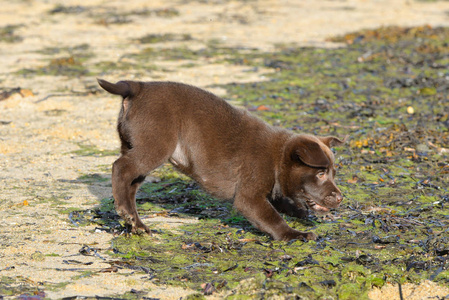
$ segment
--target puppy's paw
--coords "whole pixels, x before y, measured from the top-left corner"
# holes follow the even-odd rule
[[[301,233],[301,237],[307,240],[316,240],[318,236],[315,233],[311,232],[303,232],[305,233]]]
[[[131,233],[136,234],[145,234],[145,233],[150,235],[152,234],[150,229],[139,219],[136,223],[132,225],[131,232]]]
[[[317,239],[317,235],[315,233],[311,232],[301,232],[296,230],[292,230],[283,236],[282,240],[287,241],[298,240],[302,241],[315,240]]]
[[[150,235],[151,235],[151,231],[141,220],[138,216],[134,216],[129,214],[123,213],[123,211],[120,211],[119,215],[124,219],[127,232],[134,234],[142,234],[146,233]]]

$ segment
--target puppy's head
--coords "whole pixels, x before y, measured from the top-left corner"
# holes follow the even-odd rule
[[[295,202],[299,206],[305,203],[307,207],[316,212],[323,213],[328,212],[330,208],[337,208],[343,199],[341,192],[335,183],[334,179],[336,171],[334,164],[334,156],[330,148],[345,142],[335,137],[317,137],[309,135],[296,135],[287,142],[284,149],[283,162],[280,174],[280,183],[283,194]]]

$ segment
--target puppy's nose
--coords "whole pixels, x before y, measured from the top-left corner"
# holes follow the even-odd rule
[[[339,192],[338,194],[334,192],[332,194],[334,195],[337,203],[340,204],[342,202],[343,198],[343,197]]]
[[[341,203],[343,199],[343,196],[341,195],[337,195],[336,199],[338,203]]]

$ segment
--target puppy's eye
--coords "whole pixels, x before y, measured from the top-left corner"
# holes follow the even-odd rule
[[[319,172],[317,175],[318,178],[320,179],[324,179],[326,174],[325,172]]]

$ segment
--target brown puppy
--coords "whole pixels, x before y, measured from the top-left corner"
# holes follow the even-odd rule
[[[241,213],[257,228],[269,234],[276,240],[315,239],[316,235],[310,232],[301,232],[289,227],[276,210],[301,218],[307,215],[307,207],[317,212],[326,212],[331,208],[338,207],[343,198],[334,181],[335,171],[333,154],[329,147],[345,142],[333,137],[317,137],[310,135],[301,135],[279,128],[273,127],[244,110],[235,108],[222,99],[206,91],[185,84],[169,82],[147,82],[121,81],[115,84],[99,79],[100,86],[108,92],[124,97],[118,121],[118,130],[121,141],[121,157],[113,163],[112,186],[116,210],[134,232],[142,230],[150,233],[148,227],[143,224],[137,213],[135,199],[136,191],[148,173],[168,161],[178,169],[198,182],[207,191],[218,198],[233,199],[235,208]]]

